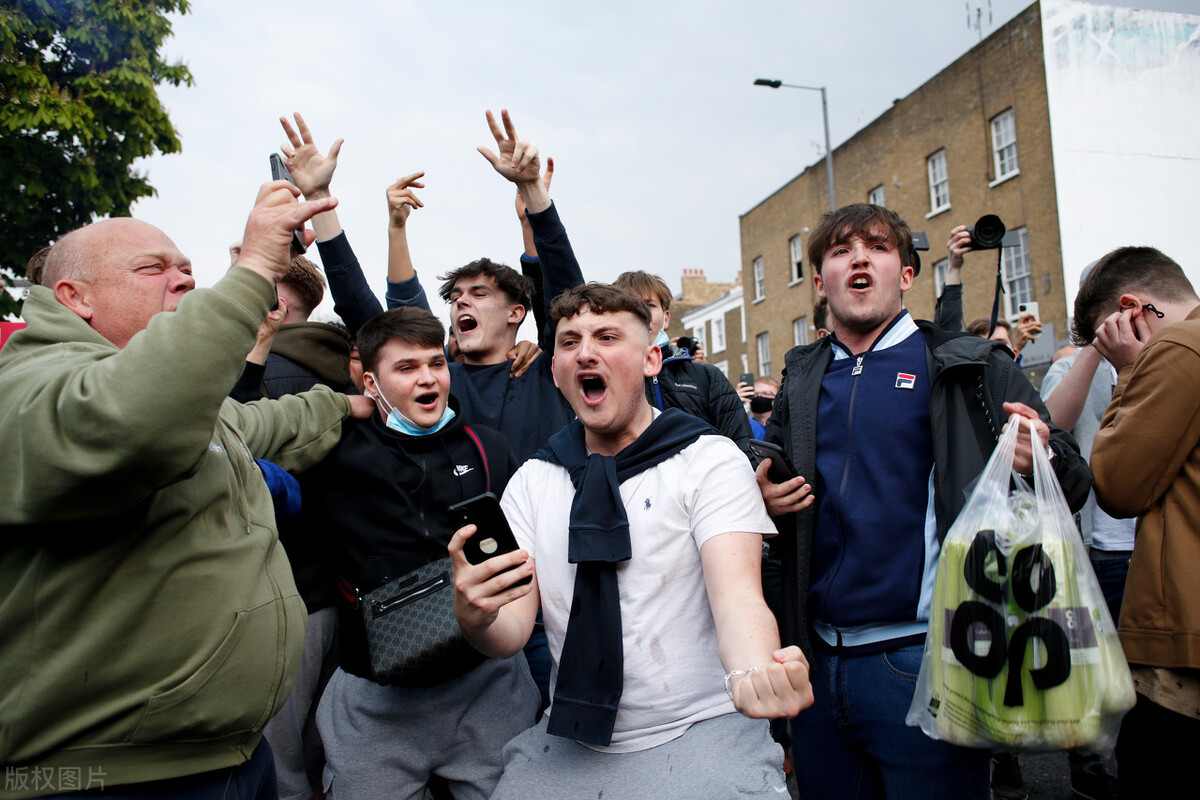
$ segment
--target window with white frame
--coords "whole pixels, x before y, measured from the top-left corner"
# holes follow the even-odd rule
[[[694,338],[698,344],[699,347],[707,353],[708,349],[706,343],[705,326],[702,322],[701,324],[693,327],[691,331],[692,338]]]
[[[716,368],[728,379],[729,375],[729,367],[728,360],[722,360],[715,363]]]
[[[1013,317],[1017,316],[1019,305],[1033,300],[1033,284],[1028,245],[1027,229],[1021,228],[1014,232],[1020,242],[1012,246],[1005,246],[1002,250],[1002,267],[1006,293],[1007,314]]]
[[[719,317],[711,320],[712,334],[712,353],[718,353],[726,350],[725,331],[725,322],[724,317]]]
[[[931,213],[943,210],[950,206],[950,201],[946,155],[946,151],[942,149],[927,158]]]
[[[995,178],[999,180],[1019,171],[1015,127],[1015,121],[1012,109],[1008,109],[992,119],[991,126]]]
[[[753,265],[754,286],[755,294],[754,298],[756,302],[765,298],[765,271],[762,256],[754,258]]]
[[[868,203],[882,207],[886,207],[885,198],[884,187],[882,184],[870,190],[868,197]]]
[[[946,258],[938,261],[933,264],[933,271],[935,290],[935,297],[941,297],[945,288],[945,283],[949,260]]]
[[[771,364],[770,341],[769,332],[763,332],[758,334],[756,338],[759,369],[759,374],[765,376],[771,376]]]
[[[798,233],[789,240],[790,266],[790,282],[795,283],[803,280],[803,249],[801,237]]]
[[[793,345],[796,346],[804,345],[809,343],[808,326],[808,320],[806,315],[793,320],[792,324],[793,336]]]

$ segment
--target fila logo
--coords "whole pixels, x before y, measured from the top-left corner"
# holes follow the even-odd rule
[[[474,470],[472,467],[468,465],[456,465],[453,474],[460,477]]]
[[[916,375],[901,372],[897,374],[895,385],[895,388],[913,390],[916,378]]]

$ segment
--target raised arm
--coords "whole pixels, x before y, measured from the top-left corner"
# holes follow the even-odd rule
[[[242,403],[251,402],[265,397],[262,386],[268,354],[287,310],[286,301],[279,297],[278,307],[268,312],[267,316],[257,332],[255,344],[247,356],[241,377],[230,393],[231,398]],[[240,253],[240,242],[237,249]]]
[[[55,481],[25,488],[19,503],[22,513],[50,520],[80,519],[142,501],[149,493],[193,471],[207,452],[222,404],[241,371],[258,330],[275,298],[272,283],[287,272],[292,232],[315,214],[334,206],[334,199],[297,204],[293,186],[276,180],[261,187],[246,227],[238,263],[211,288],[189,291],[174,312],[157,314],[124,348],[101,359],[79,361],[80,366],[47,388],[34,380],[26,383],[55,393],[54,402],[16,404],[23,409],[22,424],[0,428],[0,450],[19,454],[58,476]],[[4,436],[36,429],[44,432],[32,446],[16,446]],[[344,398],[325,404],[325,409],[340,421],[350,409]],[[16,393],[23,382],[19,367],[6,372],[6,390]],[[0,524],[14,519],[0,502]],[[22,463],[12,462],[13,474],[21,474]]]
[[[547,183],[540,179],[541,161],[536,147],[525,140],[519,139],[507,110],[501,112],[503,127],[499,126],[490,110],[486,115],[499,155],[484,147],[477,148],[499,174],[515,184],[525,204],[527,220],[532,231],[543,280],[543,309],[548,320],[548,310],[554,299],[565,290],[583,282],[583,276],[555,207],[551,203]],[[539,331],[539,347],[548,352],[553,352],[553,333],[544,328]]]
[[[418,279],[412,262],[407,239],[407,221],[412,210],[424,206],[412,189],[425,187],[419,180],[425,172],[418,172],[399,179],[387,189],[389,216],[388,236],[389,240],[386,302],[389,308],[409,306],[430,310],[427,297]]]
[[[961,275],[965,254],[971,251],[971,235],[966,225],[959,225],[952,229],[947,241],[948,261],[943,291],[938,298],[933,321],[943,330],[955,332],[964,330],[962,283]]]
[[[541,159],[537,147],[528,141],[518,138],[508,110],[504,108],[501,113],[502,128],[490,110],[485,114],[497,147],[498,154],[483,145],[477,149],[501,176],[515,184],[528,212],[535,213],[543,211],[551,205],[547,186],[541,181]]]
[[[335,212],[329,210],[314,217],[313,226],[321,259],[335,306],[335,311],[355,335],[364,323],[384,310],[371,290]],[[300,114],[296,112],[294,129],[285,116],[279,119],[289,140],[282,147],[289,171],[304,196],[310,200],[328,196],[332,178],[337,166],[337,159],[343,140],[336,140],[325,155],[315,145],[310,130]]]
[[[311,132],[300,113],[296,112],[294,116],[296,124],[294,128],[285,115],[279,118],[288,140],[281,148],[289,172],[306,199],[313,200],[331,196],[330,184],[337,167],[337,158],[344,140],[340,138],[334,141],[325,155],[314,144]],[[328,241],[343,231],[335,209],[331,209],[314,217],[312,222],[317,242]]]
[[[1097,369],[1101,366],[1102,358],[1094,346],[1089,345],[1080,349],[1070,367],[1063,373],[1052,365],[1043,380],[1041,390],[1045,404],[1054,425],[1068,431],[1073,430],[1086,403]]]
[[[548,306],[546,302],[544,280],[532,229],[528,219],[524,197],[518,189],[515,200],[515,209],[522,229],[523,252],[520,258],[522,273],[531,279],[534,286],[534,292],[532,313],[540,339],[548,323]],[[548,193],[554,170],[554,160],[548,157],[547,165],[543,178],[543,184]]]
[[[1200,443],[1200,417],[1194,399],[1200,395],[1200,354],[1186,343],[1161,335],[1153,340],[1147,325],[1128,310],[1112,314],[1097,331],[1096,346],[1120,371],[1112,402],[1105,412],[1101,428],[1093,440],[1092,459],[1096,496],[1100,507],[1115,517],[1139,516],[1153,507],[1174,481]]]

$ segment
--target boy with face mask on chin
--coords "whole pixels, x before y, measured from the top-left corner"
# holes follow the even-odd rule
[[[445,556],[452,533],[448,507],[488,491],[501,495],[517,464],[502,435],[490,429],[465,425],[450,390],[442,324],[428,311],[404,307],[384,312],[363,326],[356,339],[363,363],[364,394],[376,402],[377,414],[345,429],[342,441],[324,462],[300,477],[308,514],[304,520],[323,541],[340,586],[340,663],[321,700],[316,720],[326,752],[325,788],[330,798],[415,797],[434,774],[447,779],[456,797],[488,797],[501,773],[500,751],[505,741],[533,723],[539,694],[523,658],[489,659],[471,654],[449,668],[437,686],[381,685],[372,674],[361,608],[353,601],[393,579]]]

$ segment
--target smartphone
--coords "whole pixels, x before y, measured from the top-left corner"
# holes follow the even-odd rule
[[[771,459],[771,465],[768,469],[767,477],[773,483],[782,483],[798,476],[798,473],[781,447],[775,444],[751,438],[748,443],[755,469],[766,459]]]
[[[744,383],[753,387],[754,383],[754,375],[751,373],[742,373],[738,379],[739,383]]]
[[[1032,301],[1033,302],[1021,303],[1018,306],[1018,319],[1022,318],[1028,315],[1032,315],[1034,319],[1040,321],[1038,302]]]
[[[464,543],[463,552],[469,563],[477,565],[493,557],[520,549],[495,494],[488,492],[449,507],[451,526],[456,530],[470,524],[476,525],[477,531]],[[518,586],[528,584],[531,579],[527,577],[513,585]]]
[[[270,153],[270,160],[272,180],[285,180],[295,186],[296,184],[278,153]],[[292,232],[292,247],[296,255],[301,255],[305,253],[307,248],[305,244],[304,229],[303,225]]]

